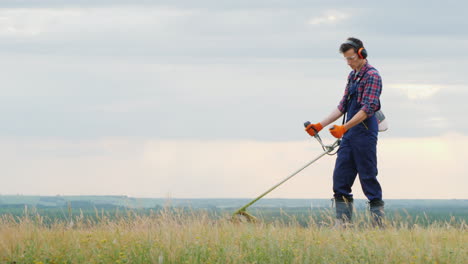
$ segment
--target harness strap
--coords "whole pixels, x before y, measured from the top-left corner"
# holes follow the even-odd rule
[[[348,112],[348,104],[351,98],[351,94],[349,92],[349,86],[350,80],[348,80],[348,85],[347,83],[348,89],[348,97],[346,101],[345,108],[345,113],[343,115],[342,125],[344,125],[345,124],[346,116]],[[369,71],[375,68],[369,68],[363,73],[362,77],[357,79],[356,83],[357,83],[356,85],[360,84],[359,83],[364,77],[367,73]],[[364,122],[360,122],[366,127],[367,130],[368,128]],[[356,95],[357,91],[357,87],[356,86],[356,91],[354,92]],[[351,79],[353,79],[352,77]]]

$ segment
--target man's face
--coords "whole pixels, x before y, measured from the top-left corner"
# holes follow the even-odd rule
[[[360,59],[358,55],[354,50],[355,49],[349,49],[349,50],[343,53],[344,58],[347,62],[348,65],[354,70],[355,70],[359,67],[358,66],[362,64],[362,60],[364,59]]]

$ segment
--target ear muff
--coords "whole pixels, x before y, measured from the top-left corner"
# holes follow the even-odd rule
[[[362,59],[368,58],[367,57],[367,53],[366,49],[362,47],[362,49],[361,47],[358,51],[358,56]]]
[[[363,47],[359,48],[359,45],[353,41],[352,40],[348,40],[344,43],[347,44],[348,44],[352,46],[357,50],[357,55],[358,53],[359,58],[363,59],[367,58],[368,54],[365,48]]]

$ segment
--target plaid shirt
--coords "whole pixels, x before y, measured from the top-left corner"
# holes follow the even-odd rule
[[[380,110],[380,103],[379,99],[382,89],[382,83],[381,78],[377,70],[367,62],[361,69],[356,77],[354,77],[355,72],[354,70],[349,74],[348,79],[348,83],[346,87],[345,92],[338,106],[339,111],[343,113],[345,112],[346,101],[348,97],[349,89],[353,80],[358,80],[356,79],[361,78],[358,85],[357,90],[357,99],[361,106],[361,110],[362,110],[366,113],[368,117],[372,116],[374,112]]]

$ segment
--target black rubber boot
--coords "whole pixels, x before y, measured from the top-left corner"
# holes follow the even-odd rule
[[[339,198],[335,198],[334,201],[335,201],[337,225],[342,225],[347,226],[351,222],[353,213],[353,198],[351,197],[349,198],[343,197]]]
[[[373,227],[384,228],[384,220],[385,216],[384,209],[384,202],[381,200],[373,200],[369,202],[371,216],[372,224]]]

